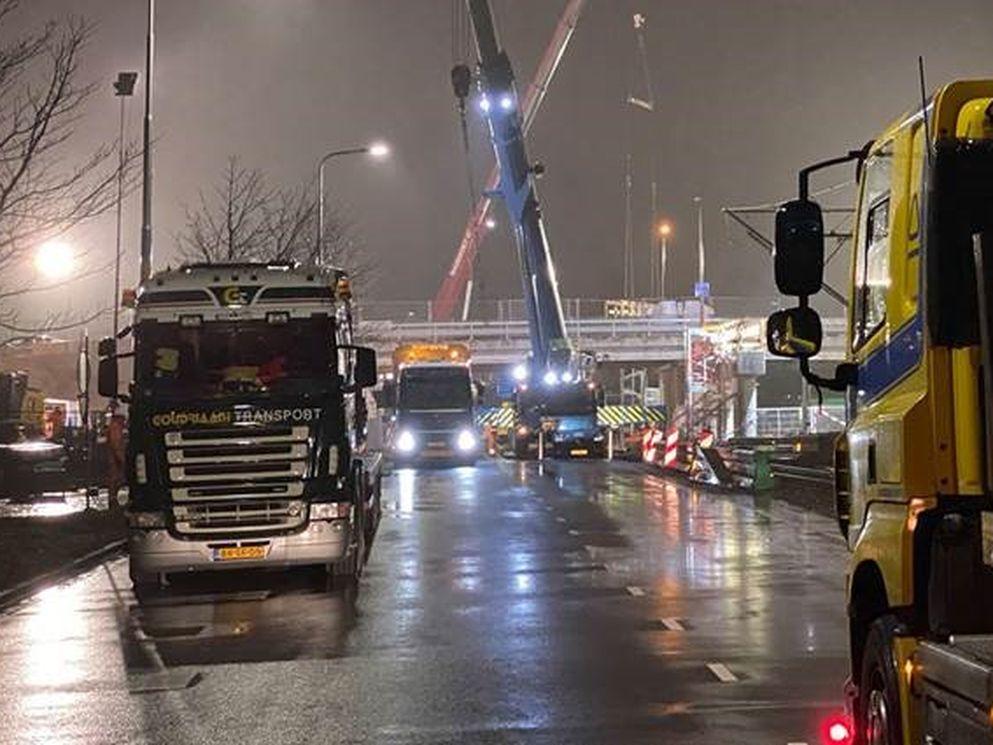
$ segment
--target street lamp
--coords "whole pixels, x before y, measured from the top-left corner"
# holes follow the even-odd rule
[[[56,280],[66,278],[72,271],[75,264],[74,252],[69,244],[59,241],[50,241],[39,246],[34,257],[34,264],[37,271],[48,279]]]
[[[139,281],[144,282],[150,277],[152,264],[153,233],[152,228],[152,191],[153,181],[151,148],[153,119],[152,105],[153,101],[153,83],[155,0],[147,0],[145,92],[143,134],[143,150],[142,219],[140,265]]]
[[[362,147],[345,148],[329,152],[322,157],[318,164],[318,221],[316,241],[316,261],[319,267],[323,266],[325,206],[325,167],[327,162],[337,157],[356,154],[367,154],[376,159],[382,159],[388,157],[390,153],[390,147],[386,144],[379,141]]]
[[[672,225],[667,221],[663,221],[658,225],[657,232],[661,242],[659,260],[659,293],[660,299],[665,299],[665,280],[667,264],[667,247],[668,239],[672,233]]]
[[[137,72],[119,72],[117,79],[113,84],[116,96],[120,98],[119,156],[118,173],[118,185],[116,212],[116,243],[113,315],[113,335],[116,339],[119,329],[120,289],[122,239],[122,208],[124,184],[125,150],[125,99],[133,95],[138,76]]]

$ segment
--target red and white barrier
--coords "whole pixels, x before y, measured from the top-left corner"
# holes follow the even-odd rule
[[[671,468],[675,466],[678,457],[679,437],[679,433],[677,428],[671,428],[666,435],[665,444],[665,449],[663,459],[663,468]]]

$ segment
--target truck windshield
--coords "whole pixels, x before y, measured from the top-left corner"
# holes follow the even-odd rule
[[[543,412],[549,415],[566,415],[575,416],[586,415],[593,416],[596,411],[596,404],[594,394],[585,383],[572,385],[564,385],[553,388],[537,389],[530,389],[520,393],[520,404],[522,408],[543,407]]]
[[[469,370],[464,367],[438,367],[436,368],[408,368],[402,371],[400,378],[398,404],[399,409],[409,411],[466,410],[472,407],[472,391]]]
[[[282,324],[271,324],[266,321],[206,322],[196,327],[184,327],[177,323],[141,323],[137,330],[136,367],[138,384],[162,395],[219,396],[242,392],[276,392],[299,389],[301,384],[330,383],[333,359],[333,321],[328,318],[290,320]]]

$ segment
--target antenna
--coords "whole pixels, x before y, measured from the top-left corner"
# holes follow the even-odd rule
[[[925,131],[925,146],[929,167],[931,164],[931,142],[929,120],[927,110],[927,99],[924,58],[919,54],[918,61],[919,80],[920,88],[923,123]]]

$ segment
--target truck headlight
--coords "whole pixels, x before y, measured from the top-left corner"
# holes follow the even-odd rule
[[[310,504],[310,520],[329,520],[345,518],[349,517],[351,509],[351,504],[347,502],[316,502]]]
[[[414,435],[408,430],[403,430],[398,436],[396,442],[396,447],[399,452],[406,453],[412,452],[416,446],[416,441]]]
[[[465,452],[470,451],[476,448],[477,444],[476,436],[469,430],[466,429],[459,432],[456,442],[457,447],[460,451]]]

